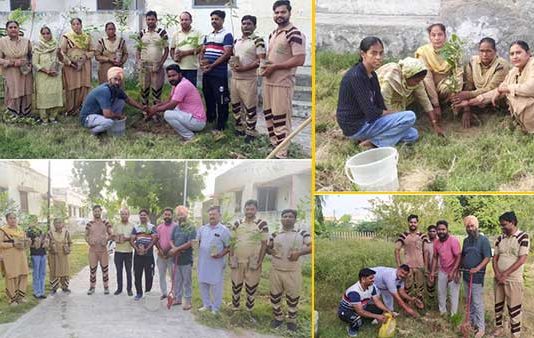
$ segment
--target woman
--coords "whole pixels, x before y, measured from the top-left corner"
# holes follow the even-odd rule
[[[439,125],[441,121],[441,110],[440,103],[450,102],[452,93],[449,87],[451,77],[454,76],[461,88],[463,81],[463,72],[462,67],[458,67],[456,74],[452,74],[452,68],[440,54],[440,49],[445,45],[447,36],[445,26],[440,23],[429,25],[427,29],[429,36],[430,43],[418,48],[415,54],[415,57],[422,60],[427,67],[428,72],[424,80],[424,84],[428,95],[433,106],[437,124]]]
[[[61,49],[64,59],[63,77],[64,83],[66,103],[66,115],[77,115],[85,98],[91,87],[91,60],[94,54],[92,50],[92,44],[90,35],[82,31],[82,21],[78,18],[72,18],[71,23],[72,31],[62,36]]]
[[[383,59],[384,48],[381,39],[374,37],[365,37],[360,44],[360,61],[345,74],[341,82],[336,119],[345,136],[352,140],[360,142],[362,148],[395,146],[399,141],[412,142],[418,140],[418,132],[413,126],[416,120],[415,112],[409,111],[395,112],[387,110],[382,96],[378,79],[375,70],[379,68]]]
[[[0,62],[5,82],[5,105],[12,118],[16,119],[22,117],[30,117],[31,111],[33,83],[32,84],[31,55],[32,51],[31,44],[29,40],[20,36],[19,31],[19,25],[17,21],[9,20],[6,25],[7,36],[0,38]]]
[[[462,122],[464,128],[470,128],[472,117],[470,106],[463,104],[463,102],[481,95],[498,87],[504,80],[510,69],[508,62],[497,55],[495,40],[489,37],[484,37],[479,43],[479,54],[472,57],[470,62],[465,68],[465,81],[463,91],[453,96],[451,101],[458,107],[464,105],[463,109]]]
[[[386,64],[379,68],[376,72],[378,76],[382,95],[387,108],[396,111],[404,111],[412,103],[417,102],[428,116],[431,122],[432,127],[438,135],[443,135],[443,129],[437,124],[433,108],[422,82],[427,74],[427,70],[425,65],[421,60],[408,57],[396,63],[394,62]]]
[[[28,302],[25,298],[26,294],[27,282],[29,271],[25,249],[29,246],[29,242],[26,237],[25,232],[17,224],[17,219],[15,213],[8,213],[6,216],[7,225],[0,228],[0,255],[3,259],[0,262],[0,270],[5,278],[7,300],[11,305],[15,305]]]
[[[65,228],[63,220],[57,218],[53,220],[54,230],[50,230],[48,234],[49,242],[49,262],[51,293],[52,295],[56,293],[59,286],[61,286],[63,292],[70,293],[69,286],[69,267],[68,256],[71,252],[72,242],[69,231]]]
[[[100,39],[96,47],[96,55],[95,57],[99,64],[98,76],[100,84],[107,82],[107,71],[112,67],[122,67],[128,58],[128,54],[125,41],[122,37],[117,37],[115,24],[112,21],[105,24],[105,29],[107,36]]]
[[[60,72],[60,62],[63,58],[58,47],[57,41],[53,37],[49,27],[43,26],[40,31],[41,36],[38,44],[33,50],[33,65],[36,71],[35,81],[36,99],[36,106],[41,120],[43,124],[52,123],[57,123],[56,117],[63,106],[63,85],[62,78],[59,76]]]
[[[496,88],[492,90],[467,101],[463,101],[461,106],[483,106],[491,103],[495,106],[500,98],[506,97],[508,103],[510,112],[513,118],[520,126],[525,133],[534,133],[534,60],[531,56],[530,50],[528,45],[525,41],[519,40],[511,44],[509,53],[511,62],[513,66],[502,83]]]

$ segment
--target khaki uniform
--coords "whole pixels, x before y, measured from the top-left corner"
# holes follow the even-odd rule
[[[235,309],[240,306],[240,296],[244,281],[247,297],[246,306],[249,311],[254,307],[255,296],[261,276],[262,266],[258,264],[262,243],[268,241],[268,229],[267,222],[257,218],[250,223],[243,219],[235,222],[231,229],[233,240],[236,243],[229,257],[231,270],[232,290],[232,303]]]
[[[69,289],[69,265],[68,258],[71,250],[72,242],[70,235],[67,229],[62,229],[62,231],[58,232],[54,230],[49,231],[48,236],[50,241],[49,254],[49,261],[48,259],[50,275],[49,279],[52,290],[56,291],[60,285],[63,290]]]
[[[236,131],[245,132],[247,135],[256,136],[256,131],[255,129],[257,120],[256,109],[258,101],[257,84],[257,68],[244,72],[237,72],[232,70],[231,89],[230,89],[232,109],[236,123]],[[265,55],[265,44],[263,39],[254,34],[249,37],[243,37],[235,41],[234,46],[234,56],[239,58],[239,62],[241,66],[248,66],[255,63],[259,65],[259,61],[260,55]]]
[[[102,270],[104,288],[108,288],[109,276],[109,256],[107,250],[107,246],[108,236],[112,234],[112,226],[107,220],[101,220],[100,222],[90,221],[86,226],[86,239],[89,244],[89,254],[90,276],[90,287],[93,288],[96,286],[96,273],[99,262]]]
[[[434,251],[434,247],[433,242],[432,242],[429,237],[429,242],[425,245],[424,246],[424,252],[426,252],[428,257],[428,264],[426,268],[427,272],[426,277],[426,287],[427,295],[431,301],[434,300],[435,296],[435,284],[437,283],[430,283],[428,277],[432,269],[432,263]]]
[[[14,242],[26,239],[23,229],[14,229],[5,226],[0,229],[0,256],[2,257],[2,261],[0,261],[0,271],[5,278],[6,293],[9,303],[17,302],[26,296],[27,280],[29,272],[26,253],[24,249],[19,249],[14,247]]]
[[[274,71],[269,77],[265,77],[263,87],[264,113],[270,140],[273,146],[279,145],[291,132],[292,101],[295,82],[296,67],[291,69],[283,69]],[[305,55],[305,37],[295,26],[289,24],[280,30],[276,30],[271,33],[269,39],[269,47],[267,55],[268,61],[275,64],[284,62],[297,55]],[[277,157],[283,158],[287,157],[287,151],[289,144],[277,154]]]
[[[495,295],[495,323],[496,327],[503,327],[503,322],[504,306],[507,305],[511,326],[511,332],[513,337],[520,337],[521,327],[523,292],[523,277],[524,265],[523,265],[508,276],[504,284],[495,283],[494,287]],[[501,272],[506,270],[518,260],[520,256],[528,255],[530,245],[528,234],[517,229],[516,233],[508,237],[504,235],[499,236],[495,244],[495,259],[498,255],[497,267]]]
[[[110,41],[108,37],[104,37],[99,39],[96,47],[96,52],[95,57],[97,61],[99,61],[98,75],[98,79],[100,84],[108,82],[107,73],[110,68],[116,66],[111,62],[115,59],[120,60],[121,68],[128,59],[128,52],[126,46],[125,40],[120,37],[116,37],[114,41]]]
[[[291,230],[272,233],[270,238],[268,247],[271,248],[272,262],[272,266],[270,276],[270,297],[273,310],[273,314],[276,320],[283,321],[283,313],[281,307],[283,294],[285,293],[288,310],[288,322],[296,323],[297,311],[298,303],[300,298],[301,280],[302,282],[300,261],[289,261],[289,256],[292,252],[302,250],[304,246],[311,246],[311,237],[309,233],[304,230]]]
[[[144,28],[140,33],[139,37],[145,46],[141,51],[140,56],[140,81],[141,88],[142,104],[147,105],[149,102],[150,92],[152,89],[153,103],[154,104],[161,102],[161,96],[165,78],[165,71],[163,66],[157,68],[164,54],[165,49],[169,47],[167,32],[161,28],[157,28],[153,31]]]
[[[397,249],[404,249],[404,263],[410,267],[410,272],[407,277],[405,284],[405,287],[408,293],[424,302],[425,275],[424,256],[424,246],[429,244],[428,236],[420,232],[413,234],[405,232],[400,235],[395,244]]]

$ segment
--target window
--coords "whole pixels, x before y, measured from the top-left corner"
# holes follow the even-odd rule
[[[21,211],[27,213],[29,212],[28,193],[24,191],[19,191],[20,195],[20,207]]]
[[[241,210],[242,200],[242,196],[243,192],[242,191],[238,191],[236,192],[235,193],[235,208],[234,212],[237,213],[239,213]]]
[[[235,8],[235,0],[193,0],[193,7],[226,7],[225,5],[228,3],[233,2]]]
[[[138,5],[137,1],[119,0],[97,0],[97,10],[114,10],[123,9],[123,3],[129,4],[128,6],[130,10],[134,9],[139,8]]]
[[[259,188],[258,191],[258,211],[275,211],[276,209],[276,200],[278,189],[275,187],[267,187],[265,188]]]
[[[26,10],[31,10],[31,0],[10,0],[10,7],[12,11],[17,9]]]

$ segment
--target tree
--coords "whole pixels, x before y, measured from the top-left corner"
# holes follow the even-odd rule
[[[101,161],[75,161],[74,163],[73,174],[75,179],[73,183],[84,191],[90,200],[93,202],[98,199],[102,199],[103,197],[102,193],[108,184],[108,178],[107,171],[109,166],[113,166],[113,164],[117,162]]]
[[[315,220],[314,225],[314,231],[316,235],[321,235],[326,229],[324,223],[323,206],[325,203],[325,197],[320,195],[315,195],[314,212],[314,216]]]

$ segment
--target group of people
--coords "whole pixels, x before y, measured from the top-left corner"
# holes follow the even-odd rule
[[[305,37],[290,21],[292,7],[289,0],[278,0],[273,3],[273,17],[277,27],[269,36],[267,49],[263,39],[255,34],[257,18],[247,14],[241,18],[241,37],[235,39],[230,31],[224,28],[225,11],[215,10],[210,14],[213,31],[205,35],[192,27],[193,15],[187,11],[180,14],[180,29],[173,35],[170,43],[167,31],[158,26],[157,12],[149,11],[145,14],[146,26],[138,35],[135,61],[141,89],[140,103],[128,97],[123,91],[124,65],[129,58],[125,40],[117,35],[115,24],[109,21],[105,26],[106,36],[93,43],[91,35],[83,31],[82,21],[79,17],[70,20],[72,31],[61,36],[59,44],[53,37],[50,28],[45,26],[40,29],[40,41],[32,47],[32,42],[21,36],[17,21],[8,21],[6,25],[7,36],[0,39],[0,62],[5,80],[5,105],[10,116],[15,119],[32,116],[32,97],[35,80],[36,101],[33,111],[38,111],[42,123],[56,123],[59,112],[69,115],[80,115],[81,124],[97,135],[111,128],[114,119],[124,119],[123,110],[126,102],[144,113],[146,119],[158,119],[159,112],[184,140],[189,140],[208,123],[214,123],[213,133],[215,140],[223,138],[229,114],[229,102],[235,119],[237,135],[244,136],[247,143],[252,142],[257,135],[258,76],[263,77],[263,109],[271,145],[275,147],[284,141],[291,131],[292,100],[296,69],[305,63]],[[91,91],[91,64],[93,57],[98,63],[98,80],[101,85]],[[167,102],[161,99],[166,74],[173,89]],[[205,104],[196,88],[199,69],[202,74],[202,90]],[[282,158],[287,157],[287,147],[283,147],[277,155]],[[169,54],[175,63],[165,67]],[[228,81],[228,65],[231,71],[231,82]]]
[[[414,126],[416,122],[416,114],[406,109],[413,104],[417,104],[428,116],[434,131],[443,137],[442,110],[443,105],[451,105],[454,112],[462,115],[462,124],[464,128],[470,128],[474,119],[478,118],[475,113],[487,111],[490,104],[496,106],[506,102],[511,115],[525,133],[534,133],[534,96],[532,74],[533,63],[529,47],[525,41],[519,40],[512,42],[509,48],[510,63],[498,56],[495,39],[488,37],[482,38],[478,45],[478,55],[473,55],[467,64],[455,67],[440,54],[447,41],[446,27],[440,23],[434,23],[427,28],[430,43],[418,48],[414,56],[383,65],[384,45],[378,37],[365,37],[360,44],[360,58],[358,63],[348,70],[341,81],[337,111],[337,121],[345,136],[358,143],[364,149],[378,147],[393,146],[400,142],[414,143],[418,138],[418,131]]]
[[[435,286],[437,282],[438,309],[441,315],[455,315],[458,311],[460,285],[463,279],[466,302],[469,306],[469,324],[475,333],[475,337],[480,338],[485,336],[484,284],[486,267],[491,261],[494,274],[494,295],[495,327],[494,338],[505,335],[503,320],[505,305],[508,310],[511,336],[520,338],[523,295],[523,272],[530,246],[528,234],[518,229],[518,221],[514,212],[510,211],[500,215],[499,222],[503,233],[495,241],[493,251],[488,238],[479,232],[479,220],[471,214],[463,219],[467,235],[461,247],[458,238],[448,233],[448,221],[441,220],[427,228],[427,234],[418,231],[418,215],[408,216],[409,229],[399,236],[395,244],[395,255],[397,267],[382,267],[364,268],[359,271],[358,282],[348,288],[343,295],[338,310],[338,315],[341,320],[348,323],[348,336],[357,336],[359,330],[366,321],[385,322],[385,312],[397,317],[394,304],[412,317],[418,318],[417,309],[424,309],[429,300],[435,299]],[[449,298],[450,307],[447,311],[447,294]]]

